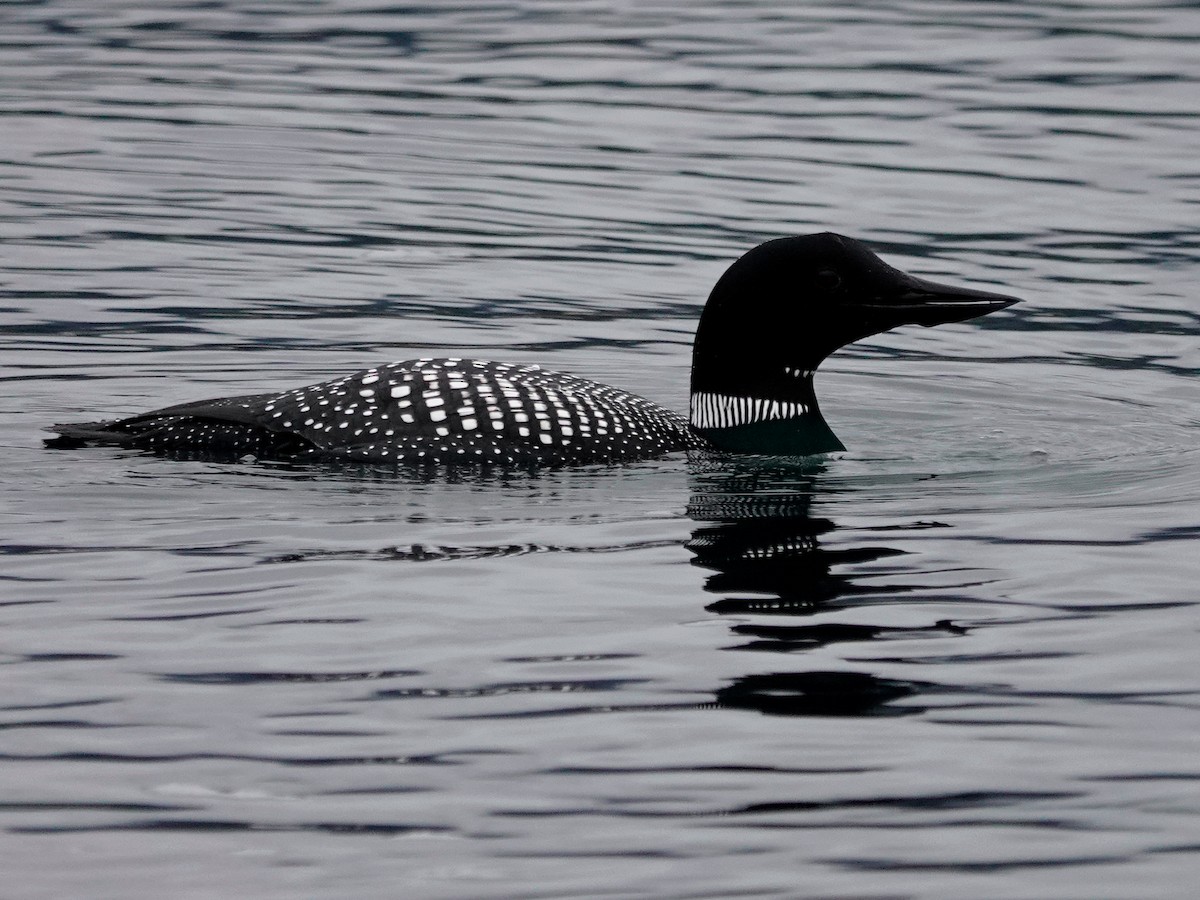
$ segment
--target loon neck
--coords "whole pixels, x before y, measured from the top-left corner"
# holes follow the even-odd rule
[[[812,385],[813,372],[788,370],[786,382],[762,386],[751,393],[720,393],[694,389],[691,398],[690,423],[693,430],[720,450],[771,455],[806,455],[845,450],[821,415]]]
[[[723,451],[778,456],[801,456],[841,451],[846,449],[818,412],[786,420],[771,420],[718,429],[693,429],[718,449]]]

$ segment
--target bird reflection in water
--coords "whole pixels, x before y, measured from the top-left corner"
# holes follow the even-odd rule
[[[838,642],[901,638],[932,630],[954,633],[962,630],[945,621],[924,629],[827,622],[804,622],[797,619],[837,606],[837,602],[897,592],[893,586],[867,584],[844,568],[902,554],[901,550],[883,546],[832,548],[821,545],[836,528],[833,522],[809,513],[818,485],[821,464],[771,463],[760,458],[733,462],[721,468],[693,472],[688,515],[699,524],[687,544],[697,566],[711,570],[704,589],[721,597],[706,607],[709,612],[739,617],[730,630],[745,641],[728,650],[800,653]],[[838,671],[792,671],[745,675],[716,692],[719,706],[750,709],[769,714],[843,716],[900,715],[923,711],[918,705],[892,706],[893,701],[921,693],[934,685],[880,677],[869,673]],[[787,618],[787,622],[759,622],[759,617]]]
[[[690,462],[688,515],[697,525],[685,546],[693,555],[693,564],[710,571],[703,587],[720,598],[705,606],[709,612],[731,617],[731,632],[739,641],[725,650],[787,654],[789,658],[836,643],[905,639],[933,633],[956,634],[965,630],[946,621],[919,628],[813,620],[809,617],[919,589],[911,585],[881,585],[854,567],[905,553],[887,546],[827,546],[838,527],[831,521],[811,514],[812,501],[823,493],[821,463],[758,457],[724,458]],[[714,690],[714,700],[704,704],[788,716],[896,716],[924,711],[911,697],[948,688],[930,683],[883,677],[865,671],[794,670],[745,674]],[[406,563],[432,563],[551,553],[619,553],[678,545],[674,538],[663,538],[598,545],[528,543],[465,545],[398,544],[381,548],[306,549],[269,557],[264,562],[290,564],[322,560],[369,559]],[[579,693],[618,691],[624,682],[609,680],[484,684],[471,689],[472,693]],[[504,715],[561,715],[635,708],[607,699],[599,705],[581,704]],[[451,696],[462,691],[425,685],[378,692],[380,698]],[[495,488],[497,476],[477,472],[465,481]],[[654,703],[645,709],[672,708],[674,704]]]

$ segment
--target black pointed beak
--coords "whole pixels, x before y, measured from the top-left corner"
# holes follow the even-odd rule
[[[964,321],[1004,309],[1020,302],[1018,298],[982,290],[946,285],[905,274],[896,292],[888,291],[886,295],[860,303],[862,309],[894,319],[896,324],[917,324],[927,327],[948,323]]]

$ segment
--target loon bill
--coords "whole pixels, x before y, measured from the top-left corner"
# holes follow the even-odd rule
[[[596,382],[531,366],[462,359],[426,359],[386,364],[304,388],[180,404],[124,419],[54,426],[50,446],[116,445],[173,455],[211,458],[324,459],[437,464],[564,465],[629,461],[687,449],[801,456],[844,449],[821,415],[813,389],[813,374],[825,358],[847,343],[906,324],[929,326],[967,320],[1011,306],[1017,298],[926,281],[892,268],[857,240],[829,233],[770,240],[744,254],[719,279],[702,311],[693,347],[690,414],[687,418],[645,399]]]

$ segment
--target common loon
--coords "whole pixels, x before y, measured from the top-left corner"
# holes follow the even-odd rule
[[[850,342],[906,324],[929,326],[966,320],[1008,307],[1019,300],[1004,295],[934,283],[891,268],[860,242],[831,232],[771,240],[742,255],[719,279],[703,309],[694,341],[689,418],[611,386],[533,366],[450,358],[389,363],[304,388],[180,404],[123,419],[53,426],[50,446],[114,445],[172,454],[227,458],[320,459],[439,464],[480,463],[507,466],[552,466],[629,461],[686,449],[782,455],[804,455],[845,449],[822,418],[813,389],[813,373],[827,356]]]

